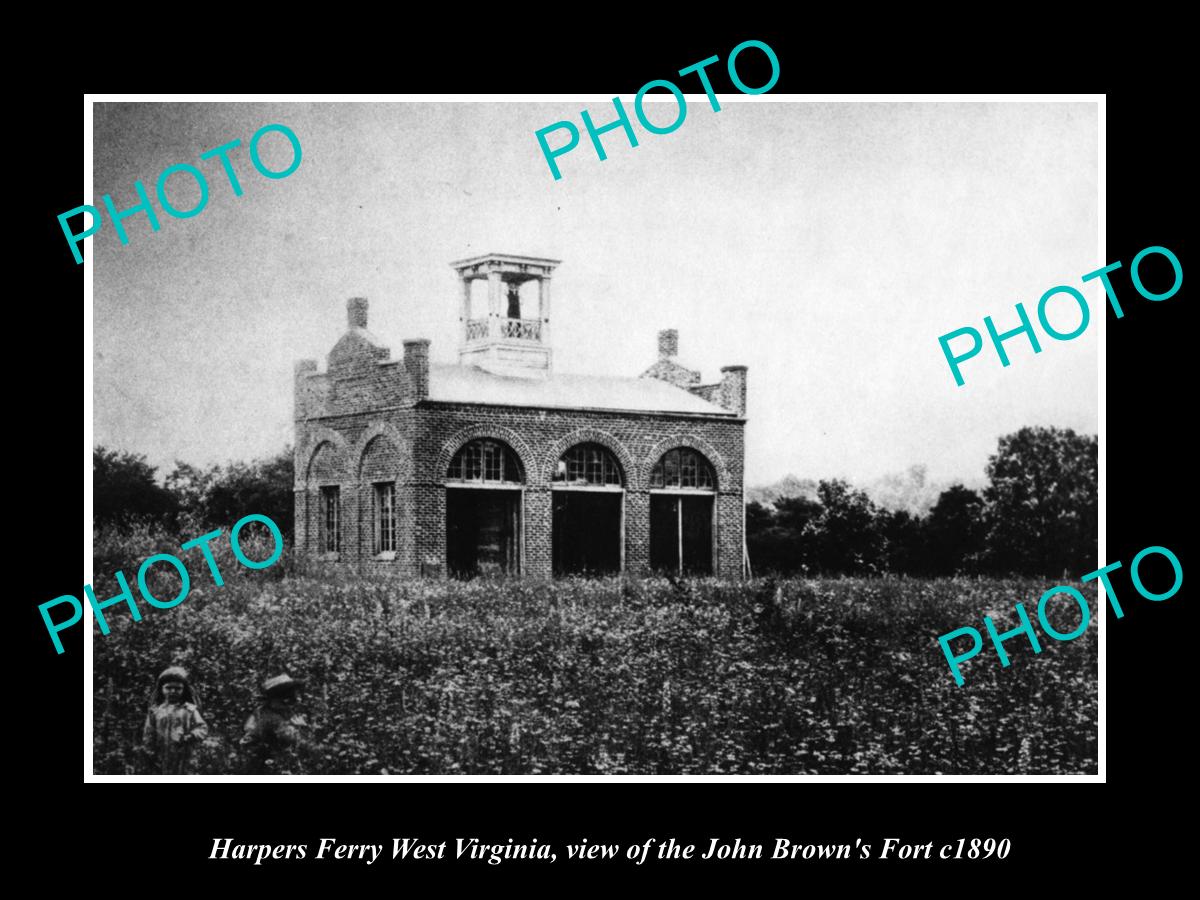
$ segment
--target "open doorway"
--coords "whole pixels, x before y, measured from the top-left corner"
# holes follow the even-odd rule
[[[604,445],[588,442],[572,446],[559,458],[553,479],[552,554],[554,575],[601,575],[619,573],[623,566],[624,524],[624,474],[614,454]]]
[[[451,577],[468,578],[484,575],[518,574],[520,567],[520,510],[521,492],[517,490],[477,490],[452,488],[447,490],[447,564]]]
[[[521,570],[523,481],[524,474],[516,455],[508,445],[493,439],[476,439],[465,444],[453,457],[446,476],[446,535],[447,571],[452,577],[470,578],[482,575],[519,574]]]
[[[712,539],[713,495],[679,495],[653,494],[651,498],[651,565],[655,570],[681,575],[711,575],[713,571],[712,560]]]
[[[602,575],[618,573],[621,569],[622,493],[573,491],[554,491],[553,504],[553,569],[556,576],[579,574],[586,575]]]
[[[711,463],[700,453],[690,448],[682,447],[665,452],[652,470],[650,480],[650,563],[654,570],[680,575],[709,575],[713,573],[713,526],[716,489],[716,477]]]

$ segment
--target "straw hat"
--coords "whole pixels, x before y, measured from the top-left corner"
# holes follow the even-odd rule
[[[292,678],[286,674],[281,674],[267,679],[263,682],[262,689],[263,694],[268,697],[281,695],[299,690],[304,687],[304,682]]]
[[[158,677],[157,684],[160,688],[166,681],[177,681],[186,685],[190,683],[190,679],[188,671],[184,668],[180,666],[170,666],[164,670]]]

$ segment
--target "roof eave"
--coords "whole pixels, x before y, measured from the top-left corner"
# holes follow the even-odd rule
[[[631,409],[611,407],[567,406],[552,404],[527,404],[495,403],[471,400],[451,400],[432,398],[425,398],[416,405],[473,406],[527,410],[553,409],[559,410],[615,414],[651,416],[666,416],[746,423],[747,419],[731,412],[696,412],[661,410]]]
[[[498,253],[490,253],[452,261],[448,265],[453,268],[459,268],[480,263],[489,260],[502,260],[543,265],[547,264],[556,266],[561,264],[562,260],[514,254]]]

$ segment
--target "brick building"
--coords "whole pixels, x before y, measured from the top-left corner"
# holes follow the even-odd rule
[[[295,371],[295,544],[301,561],[329,561],[365,573],[466,577],[484,572],[536,575],[660,571],[738,576],[743,572],[744,523],[743,480],[746,367],[725,366],[720,382],[709,384],[677,361],[678,335],[673,329],[658,334],[658,360],[637,378],[554,374],[552,370],[550,284],[557,260],[492,253],[453,263],[461,284],[459,365],[430,364],[428,340],[406,340],[399,360],[367,330],[368,301],[357,297],[348,301],[348,328],[329,353],[327,370],[319,374],[315,360],[300,361]]]

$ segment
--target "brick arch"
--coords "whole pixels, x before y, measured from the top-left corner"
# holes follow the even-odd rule
[[[312,466],[317,454],[326,443],[332,445],[337,456],[339,469],[344,473],[346,469],[347,453],[349,443],[343,434],[326,427],[318,426],[308,428],[303,440],[297,449],[296,460],[303,463],[295,468],[295,486],[302,489],[308,484]]]
[[[396,471],[396,481],[403,481],[411,475],[411,443],[394,424],[382,422],[374,422],[367,428],[356,443],[353,456],[355,464],[354,469],[355,479],[361,481],[364,465],[372,443],[378,439],[386,440],[392,444],[400,458],[400,463]]]
[[[641,473],[644,485],[649,485],[652,470],[663,455],[670,450],[680,447],[686,447],[697,451],[704,455],[713,467],[717,483],[716,492],[727,491],[731,482],[730,474],[723,458],[713,445],[699,437],[687,434],[679,434],[667,438],[657,443],[649,452],[644,461]]]
[[[545,483],[552,483],[559,459],[569,448],[582,443],[594,443],[603,446],[612,452],[622,468],[626,490],[635,490],[641,487],[639,468],[632,455],[621,441],[610,433],[596,429],[585,428],[577,430],[554,442],[544,457],[542,475]]]
[[[439,454],[432,477],[437,482],[444,481],[451,461],[456,453],[469,441],[481,438],[503,441],[512,449],[517,456],[524,471],[525,482],[528,486],[538,473],[535,456],[526,442],[515,432],[507,427],[496,425],[482,425],[464,428],[445,441]]]

